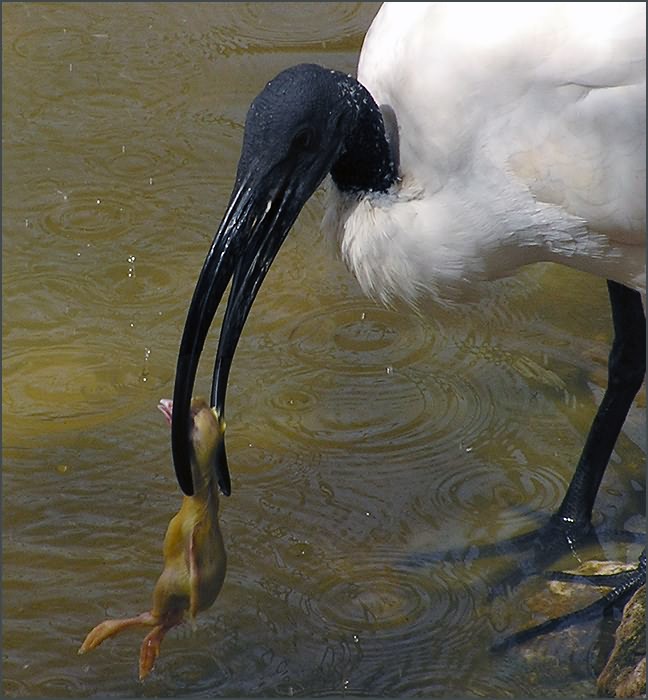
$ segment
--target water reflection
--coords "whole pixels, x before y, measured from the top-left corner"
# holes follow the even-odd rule
[[[155,407],[160,396],[170,396],[180,332],[197,273],[230,191],[247,105],[269,76],[298,61],[314,61],[352,72],[364,33],[377,7],[373,4],[103,3],[3,6],[4,113],[3,138],[4,352],[3,689],[7,695],[65,697],[320,694],[502,695],[591,694],[593,676],[585,659],[554,656],[552,665],[522,652],[496,658],[486,652],[495,635],[520,627],[528,618],[524,591],[493,606],[485,596],[498,562],[447,562],[417,569],[403,564],[411,552],[489,542],[518,533],[560,502],[605,378],[610,328],[604,286],[572,271],[541,268],[527,271],[474,309],[438,309],[430,319],[378,308],[365,298],[319,236],[322,195],[309,202],[264,284],[244,332],[232,371],[228,405],[228,440],[234,495],[223,503],[222,525],[231,563],[222,594],[213,609],[165,640],[161,659],[147,684],[136,683],[138,636],[123,636],[84,658],[75,653],[85,633],[97,620],[147,608],[161,565],[161,539],[180,498],[171,467],[168,430]],[[608,526],[642,528],[644,448],[636,444],[637,427],[631,437],[622,436],[597,503],[597,519]],[[633,558],[633,546],[605,543],[607,557]],[[587,629],[595,648],[602,636],[596,622]],[[198,387],[208,388],[210,366],[199,373]]]

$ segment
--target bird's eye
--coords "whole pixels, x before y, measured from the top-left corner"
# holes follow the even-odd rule
[[[314,131],[310,128],[306,128],[297,132],[292,142],[293,148],[303,151],[311,149],[315,142],[315,136]]]

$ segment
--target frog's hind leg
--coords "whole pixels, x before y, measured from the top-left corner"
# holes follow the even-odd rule
[[[158,620],[150,612],[146,612],[134,617],[122,619],[107,620],[94,627],[88,634],[78,651],[79,654],[83,654],[93,649],[102,643],[104,640],[117,634],[128,628],[138,626],[152,626],[157,624]]]

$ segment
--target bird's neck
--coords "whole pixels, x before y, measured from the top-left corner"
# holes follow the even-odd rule
[[[396,160],[387,138],[382,114],[380,109],[368,91],[357,81],[349,76],[345,76],[349,89],[347,94],[354,107],[358,112],[354,128],[345,140],[345,149],[331,169],[331,177],[341,192],[385,192],[393,185],[397,178],[397,167]]]

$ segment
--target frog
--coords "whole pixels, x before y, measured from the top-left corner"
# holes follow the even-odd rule
[[[224,434],[225,424],[205,399],[198,397],[191,401],[191,464],[195,490],[192,496],[183,495],[180,510],[170,519],[163,542],[163,570],[154,586],[152,609],[130,618],[108,619],[98,624],[88,634],[77,653],[83,654],[97,647],[104,641],[132,627],[149,626],[153,628],[146,636],[141,645],[139,661],[139,680],[143,680],[151,672],[159,655],[162,641],[169,630],[185,621],[187,614],[194,625],[197,614],[211,607],[219,595],[225,578],[227,558],[218,518],[219,498],[214,462]],[[173,402],[163,398],[157,405],[171,425]]]

